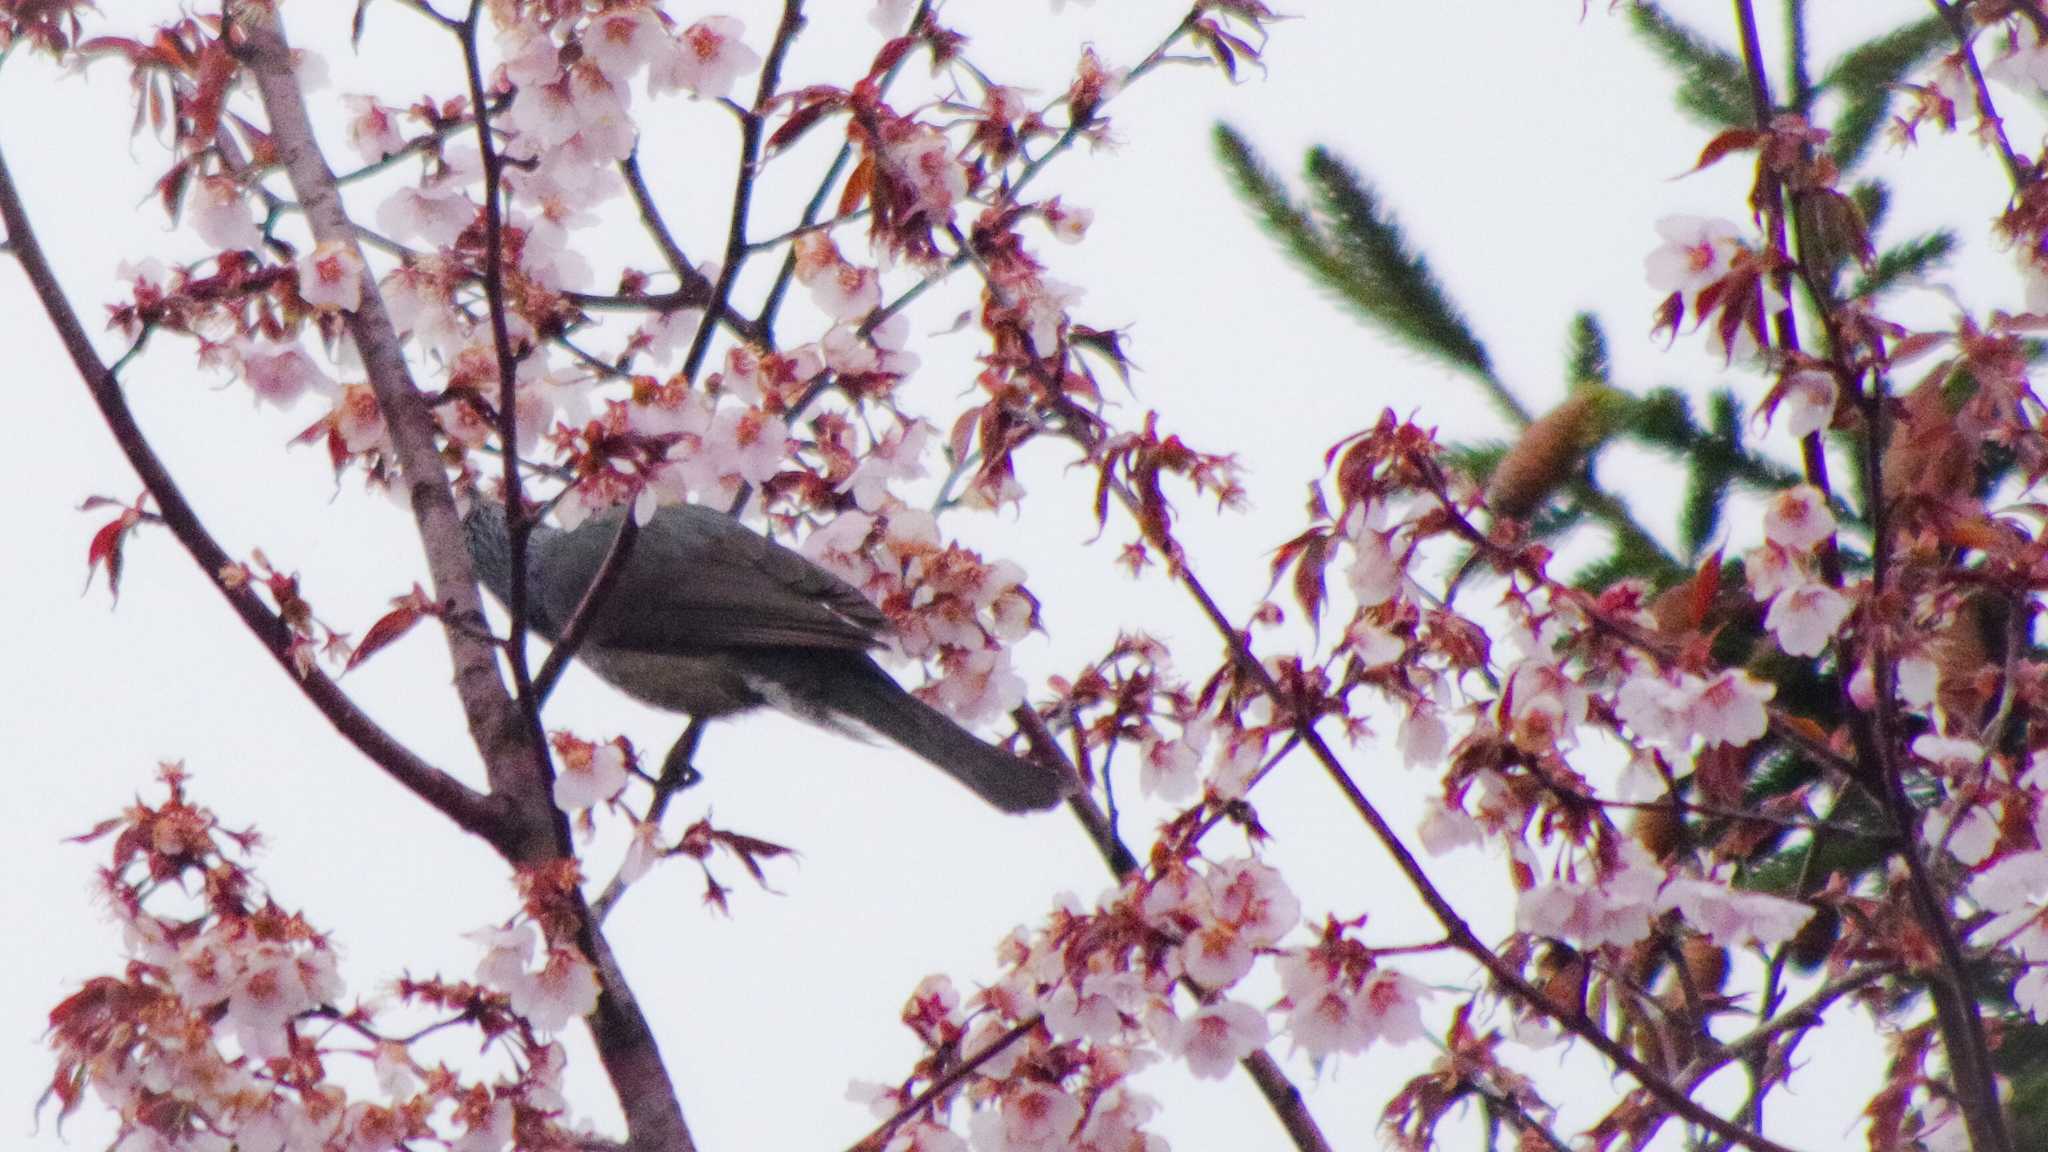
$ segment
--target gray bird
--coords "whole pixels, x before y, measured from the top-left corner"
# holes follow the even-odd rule
[[[852,721],[905,747],[1007,813],[1040,810],[1056,805],[1068,791],[1061,774],[987,744],[899,686],[869,655],[888,628],[887,618],[853,586],[712,508],[667,504],[640,528],[624,568],[592,621],[575,656],[601,678],[648,705],[709,720],[766,705],[833,728]],[[528,537],[528,627],[555,643],[608,555],[622,512],[594,517],[569,532],[537,524]],[[501,505],[479,498],[464,519],[466,540],[480,581],[503,604],[511,585],[509,539]]]

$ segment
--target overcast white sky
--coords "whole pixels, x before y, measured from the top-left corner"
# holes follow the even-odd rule
[[[1186,505],[1196,567],[1240,617],[1264,591],[1267,549],[1297,531],[1302,495],[1329,444],[1392,405],[1466,436],[1499,432],[1473,388],[1378,341],[1315,294],[1250,223],[1209,158],[1210,125],[1227,117],[1291,172],[1307,144],[1330,143],[1375,179],[1487,341],[1504,377],[1539,408],[1560,396],[1567,320],[1584,307],[1606,319],[1625,386],[1710,382],[1710,364],[1652,341],[1641,261],[1664,214],[1739,214],[1742,164],[1681,181],[1704,137],[1671,112],[1664,76],[1602,3],[1469,0],[1464,4],[1303,3],[1306,19],[1277,26],[1267,65],[1233,87],[1213,70],[1166,69],[1113,104],[1117,148],[1061,161],[1048,184],[1097,213],[1087,244],[1050,253],[1059,277],[1087,288],[1081,316],[1130,330],[1135,396],[1115,397],[1126,417],[1157,407],[1195,445],[1238,453],[1248,467],[1252,512],[1222,519]],[[0,318],[18,446],[0,457],[0,484],[24,519],[0,580],[16,616],[0,671],[0,729],[9,735],[12,820],[0,847],[0,1143],[40,1149],[98,1146],[103,1118],[84,1115],[62,1136],[33,1113],[48,1067],[42,1016],[76,981],[119,964],[118,941],[88,894],[101,849],[61,844],[152,788],[156,761],[184,759],[206,804],[270,837],[259,867],[276,895],[339,939],[352,992],[365,995],[402,970],[468,975],[478,955],[462,935],[515,909],[502,867],[388,783],[325,728],[164,534],[137,540],[118,609],[85,582],[85,544],[101,518],[74,510],[91,493],[133,497],[135,487],[12,265],[0,267]],[[1082,835],[1062,816],[1002,818],[891,748],[847,743],[772,716],[715,726],[699,759],[710,780],[679,807],[714,805],[718,823],[800,848],[802,862],[773,869],[778,895],[739,886],[729,921],[700,910],[696,874],[677,866],[638,887],[611,923],[661,1037],[701,1147],[840,1148],[867,1129],[846,1082],[899,1077],[916,1051],[896,1012],[924,973],[950,971],[965,987],[992,971],[994,942],[1066,889],[1091,900],[1106,882]],[[170,348],[130,375],[129,390],[149,431],[231,552],[257,547],[301,574],[322,618],[359,633],[422,567],[407,516],[346,484],[337,495],[321,452],[283,447],[313,416],[262,410]],[[95,316],[121,259],[188,251],[147,195],[165,160],[150,139],[129,140],[126,78],[111,66],[80,80],[21,57],[0,71],[0,140],[82,314]],[[1029,677],[1070,670],[1128,627],[1181,638],[1185,669],[1205,673],[1217,651],[1182,599],[1156,576],[1130,582],[1110,567],[1126,524],[1091,542],[1084,480],[1043,451],[1023,479],[1036,495],[1019,521],[960,518],[949,529],[1028,568],[1050,630],[1018,653]],[[1268,784],[1259,805],[1309,915],[1372,913],[1379,943],[1429,936],[1364,835],[1305,762]],[[1093,40],[1112,65],[1132,62],[1179,16],[1179,4],[1114,0],[1046,15],[1039,3],[949,5],[990,74],[1062,87],[1080,43]],[[457,83],[446,48],[412,49],[419,21],[375,3],[364,60],[347,55],[347,2],[288,4],[293,39],[326,51],[336,92],[370,89],[401,103]],[[367,708],[436,762],[473,775],[439,644],[421,632],[345,681]],[[730,132],[699,110],[660,123],[649,166],[694,252],[709,252],[724,223]],[[1178,1149],[1278,1147],[1283,1137],[1242,1077],[1202,1086],[1169,1069],[1150,1078],[1168,1108],[1158,1127]],[[1338,1147],[1369,1148],[1385,1091],[1432,1057],[1418,1044],[1317,1074],[1300,1059],[1288,1063]],[[1843,1145],[1859,1098],[1838,1090],[1881,1057],[1868,1043],[1832,1048],[1775,1130],[1801,1148]],[[2000,206],[1998,173],[1966,141],[1932,142],[1915,165],[1946,173],[1899,206],[1906,218],[1980,221]],[[679,728],[578,673],[559,696],[552,722],[661,748]],[[875,44],[860,3],[835,0],[794,56],[793,81],[842,78]],[[1468,853],[1431,866],[1485,931],[1507,925],[1500,862]],[[1360,778],[1400,814],[1428,782],[1375,742],[1349,753]],[[931,397],[958,391],[972,336],[922,346]],[[1654,525],[1675,520],[1675,495],[1647,468],[1620,477]],[[1817,4],[1823,42],[1840,43],[1841,8],[1866,28],[1918,4]],[[1966,296],[2010,299],[2011,273],[1984,253]],[[968,298],[959,291],[916,314],[919,333],[945,328]],[[587,1062],[576,1070],[582,1107],[608,1116],[604,1088]],[[742,13],[757,46],[773,23],[764,3],[706,7]],[[757,220],[783,221],[792,183],[769,188]],[[1727,4],[1677,6],[1718,31]]]

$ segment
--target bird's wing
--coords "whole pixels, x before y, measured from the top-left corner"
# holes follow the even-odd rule
[[[808,647],[859,651],[873,647],[888,626],[886,617],[854,587],[796,553],[761,536],[715,509],[670,505],[659,510],[639,532],[623,573],[592,626],[588,641],[608,648],[688,654],[760,647]],[[566,622],[601,565],[619,526],[618,514],[594,518],[570,532],[536,535],[535,549],[543,609],[553,621]]]

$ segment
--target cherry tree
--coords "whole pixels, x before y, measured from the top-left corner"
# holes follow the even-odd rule
[[[1725,29],[1692,28],[1652,3],[1619,12],[1675,66],[1701,169],[1752,166],[1750,195],[1721,218],[1671,217],[1640,248],[1662,338],[1710,347],[1727,381],[1689,393],[1616,379],[1598,318],[1576,319],[1566,401],[1533,413],[1368,182],[1333,151],[1309,154],[1302,202],[1240,133],[1218,129],[1220,162],[1285,251],[1361,320],[1468,378],[1518,431],[1507,444],[1464,444],[1428,412],[1366,414],[1302,467],[1308,518],[1217,557],[1186,545],[1188,518],[1242,502],[1237,460],[1177,434],[1170,408],[1112,403],[1134,374],[1124,334],[1091,320],[1044,253],[1087,237],[1089,207],[1041,192],[1042,172],[1111,137],[1117,97],[1167,66],[1256,70],[1279,17],[1257,0],[1200,0],[1163,23],[1152,51],[1122,60],[1078,44],[1065,88],[1038,93],[995,76],[945,4],[873,4],[874,50],[854,75],[794,85],[784,70],[809,25],[803,0],[784,0],[771,28],[677,2],[361,0],[353,22],[409,21],[445,61],[411,106],[324,91],[290,4],[237,0],[144,28],[71,0],[0,2],[0,47],[129,78],[159,207],[208,254],[171,263],[138,253],[103,301],[124,352],[105,357],[0,160],[5,239],[143,493],[87,500],[98,519],[85,562],[117,594],[137,533],[169,533],[343,742],[509,868],[518,913],[449,926],[476,944],[473,972],[393,975],[373,996],[341,979],[338,941],[259,883],[249,831],[183,767],[164,767],[153,794],[88,833],[128,955],[51,1009],[52,1108],[112,1112],[123,1150],[695,1148],[682,1092],[634,989],[655,976],[607,937],[609,911],[655,868],[696,868],[708,906],[735,912],[737,877],[765,881],[790,848],[716,822],[694,801],[696,724],[667,756],[551,721],[547,703],[645,518],[674,502],[724,506],[856,586],[890,618],[894,651],[931,701],[1082,785],[1067,805],[1106,865],[1101,897],[1064,897],[996,943],[994,967],[889,990],[924,1054],[909,1068],[848,1068],[876,1117],[864,1150],[1161,1149],[1147,1067],[1250,1080],[1295,1148],[1331,1146],[1295,1078],[1385,1058],[1408,1070],[1382,1112],[1390,1146],[1504,1140],[1519,1148],[1694,1146],[1779,1151],[1770,1106],[1855,1007],[1885,1035],[1889,1070],[1864,1090],[1871,1148],[2025,1148],[2038,1128],[2045,856],[2033,607],[2041,561],[2032,313],[1900,304],[1939,275],[1955,234],[1889,235],[1875,144],[1970,131],[2008,170],[2011,200],[1978,228],[2012,246],[2033,296],[2043,281],[2041,174],[1998,112],[2006,92],[2037,92],[2048,16],[2030,2],[1949,4],[1819,63],[1801,0],[1786,5],[1784,51],[1769,52],[1750,0]],[[324,454],[340,484],[389,491],[417,529],[428,575],[362,624],[322,614],[316,572],[221,545],[135,417],[126,389],[169,364],[233,382]],[[1090,495],[1063,514],[1120,545],[1114,566],[1176,587],[1210,626],[1199,648],[1134,628],[1037,683],[1013,667],[1011,648],[1042,626],[1028,561],[963,547],[954,525],[1022,508],[1044,468],[1085,471]],[[532,653],[521,581],[503,617],[486,616],[459,517],[479,500],[503,506],[516,568],[538,515],[568,526],[628,506],[592,592],[544,658]],[[1373,907],[1308,907],[1268,853],[1258,805],[1280,777],[1312,776],[1359,830],[1322,857],[1343,868],[1376,849],[1434,925],[1427,939],[1393,937]],[[347,672],[439,634],[476,769],[429,760],[350,698]],[[722,248],[687,252],[641,157],[682,101],[731,116],[739,154],[696,160],[729,190]],[[937,402],[915,387],[937,289],[972,282],[976,376]],[[1675,538],[1601,471],[1630,442],[1678,459],[1688,494]],[[605,1133],[578,1119],[564,1091],[572,1029],[587,1032],[624,1127]],[[1433,797],[1414,826],[1391,819],[1375,775],[1381,733]],[[760,219],[759,185],[799,164],[810,194],[792,219]],[[1270,572],[1270,595],[1232,606],[1204,573],[1247,563]],[[1487,860],[1448,885],[1433,858]],[[1487,899],[1513,913],[1500,933],[1474,918]]]

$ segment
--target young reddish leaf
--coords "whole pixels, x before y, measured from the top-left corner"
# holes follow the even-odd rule
[[[143,517],[139,509],[127,508],[120,516],[104,525],[94,535],[88,547],[88,588],[93,572],[105,565],[110,595],[118,600],[119,584],[123,568],[123,547],[126,535]]]
[[[862,207],[872,192],[874,173],[874,163],[872,154],[864,152],[859,162],[849,175],[838,205],[838,214],[844,216]]]
[[[428,598],[423,589],[416,583],[410,593],[395,600],[393,609],[373,624],[349,658],[343,670],[345,674],[410,631],[427,612]]]
[[[1320,532],[1313,532],[1304,542],[1295,566],[1294,581],[1295,596],[1312,623],[1319,623],[1321,610],[1327,598],[1325,575],[1329,549],[1329,536]]]
[[[1696,173],[1713,165],[1733,153],[1757,148],[1765,139],[1768,133],[1756,128],[1737,128],[1724,131],[1710,140],[1703,150],[1695,166],[1688,174]]]

